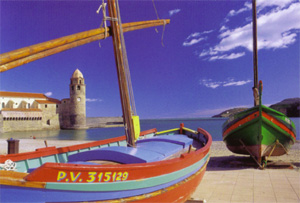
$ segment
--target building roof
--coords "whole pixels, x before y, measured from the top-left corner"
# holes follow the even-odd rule
[[[42,110],[41,109],[29,108],[31,109],[19,108],[2,108],[1,111],[15,111],[30,112],[41,112]]]
[[[51,100],[34,100],[38,103],[41,104],[59,104],[60,102],[61,101]]]
[[[0,91],[0,97],[17,97],[30,98],[34,98],[47,99],[47,98],[44,94],[40,93],[30,93],[16,92],[12,92]]]
[[[83,74],[78,70],[80,69],[76,69],[72,75],[72,78],[83,78]]]

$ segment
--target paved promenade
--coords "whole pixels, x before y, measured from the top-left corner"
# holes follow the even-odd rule
[[[216,202],[233,203],[237,202],[241,203],[250,202],[272,203],[279,202],[285,203],[300,202],[300,143],[298,142],[289,150],[289,155],[285,155],[278,157],[272,157],[270,160],[272,161],[266,169],[260,170],[252,159],[248,156],[239,156],[230,152],[223,142],[216,141],[212,143],[211,152],[211,157],[205,174],[202,181],[193,195],[191,202]],[[45,147],[44,140],[28,139],[21,139],[19,148],[20,152],[31,151],[37,148]],[[48,146],[54,146],[59,147],[83,143],[88,141],[65,141],[47,140]],[[7,141],[4,139],[0,139],[0,154],[5,154],[7,151]]]
[[[259,169],[251,159],[247,156],[238,156],[227,150],[223,142],[214,142],[211,151],[211,158],[206,172],[202,181],[191,198],[195,200],[200,200],[204,202],[229,202],[233,203],[238,202],[242,203],[249,202],[273,203],[278,202],[287,203],[300,202],[300,143],[298,142],[293,146],[288,155],[286,155],[269,159],[273,161],[267,168],[263,170]]]

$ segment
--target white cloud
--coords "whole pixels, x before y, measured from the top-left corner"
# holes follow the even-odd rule
[[[205,38],[199,38],[197,39],[193,39],[189,41],[185,41],[183,44],[183,46],[191,46],[198,43],[203,40],[205,40]]]
[[[48,97],[51,97],[53,93],[51,92],[46,92],[44,95]]]
[[[200,37],[201,35],[201,33],[197,32],[191,34],[186,38],[188,39],[196,37]]]
[[[86,102],[101,102],[103,100],[99,99],[86,98]]]
[[[212,30],[208,30],[210,31],[206,31],[199,33],[201,32],[196,32],[189,35],[183,43],[183,46],[191,46],[200,42],[207,39],[207,37],[205,36],[204,38],[203,35],[206,35],[210,33],[214,31]]]
[[[213,82],[212,79],[203,79],[201,80],[200,81],[200,85],[204,85],[205,87],[214,89],[218,87],[223,83],[221,82]]]
[[[300,1],[288,0],[285,1],[279,0],[270,1],[260,0],[257,3],[257,7],[261,10],[272,6],[273,9],[266,10],[258,16],[257,20],[258,34],[258,49],[277,49],[286,48],[296,42],[300,27]],[[209,61],[212,61],[222,59],[235,59],[245,55],[245,52],[233,53],[237,48],[243,48],[252,52],[252,22],[248,23],[248,24],[237,27],[233,29],[228,29],[225,24],[218,30],[221,32],[218,37],[220,39],[219,43],[207,49],[202,50],[200,57],[209,57]],[[229,16],[236,15],[248,9],[249,11],[249,3],[245,3],[244,7],[236,11],[230,11]],[[207,58],[203,59],[207,61]]]
[[[250,9],[247,8],[249,7],[244,7],[236,11],[235,10],[231,10],[228,15],[230,16],[234,16],[244,12]]]
[[[232,81],[226,82],[222,85],[225,87],[230,86],[241,86],[246,84],[252,82],[252,80],[247,80],[243,81]]]
[[[201,79],[200,81],[200,85],[202,85],[208,88],[216,89],[217,87],[221,87],[238,86],[242,86],[247,84],[253,81],[249,79],[248,80],[234,81],[236,80],[232,78],[228,78],[226,81],[214,81],[211,79]]]
[[[220,59],[227,60],[239,58],[245,55],[245,52],[240,52],[242,53],[236,53],[226,54],[218,56],[213,56],[209,58],[209,61],[220,60]]]
[[[175,14],[179,13],[181,10],[179,9],[173,9],[175,10],[171,10],[170,9],[169,14],[170,17],[174,15]]]

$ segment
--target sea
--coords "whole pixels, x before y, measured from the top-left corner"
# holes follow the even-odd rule
[[[40,131],[18,132],[0,133],[0,138],[3,139],[32,139],[57,140],[101,140],[121,136],[125,134],[124,127],[113,127],[111,128],[94,128],[83,130],[54,130]],[[180,127],[180,123],[184,123],[185,127],[195,130],[198,128],[202,128],[210,133],[214,141],[222,141],[222,125],[226,120],[226,118],[185,118],[179,119],[143,119],[140,121],[141,131],[155,128],[159,131],[161,131]],[[296,128],[297,140],[300,140],[300,118],[290,118],[295,124]]]

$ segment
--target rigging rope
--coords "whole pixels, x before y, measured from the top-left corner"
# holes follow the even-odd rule
[[[163,33],[162,31],[161,43],[164,48],[164,46],[163,40],[165,29],[165,27],[166,23],[164,19]],[[155,5],[154,0],[152,0],[153,5],[158,21],[160,19]],[[158,32],[157,28],[156,27],[155,30],[157,34]]]

